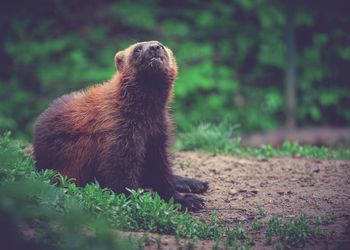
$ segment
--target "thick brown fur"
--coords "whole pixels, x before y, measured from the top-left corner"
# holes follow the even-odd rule
[[[173,87],[177,74],[177,67],[175,59],[170,49],[155,41],[136,43],[125,50],[116,53],[115,60],[118,70],[111,80],[105,83],[94,86],[84,91],[70,93],[55,100],[48,109],[43,112],[37,120],[34,135],[34,156],[38,170],[49,168],[58,170],[62,174],[75,179],[77,184],[81,186],[96,179],[102,187],[107,187],[118,193],[127,192],[126,188],[134,189],[139,188],[151,188],[157,192],[165,199],[173,198],[185,207],[194,210],[199,209],[203,204],[202,200],[193,195],[182,195],[176,190],[170,162],[169,145],[172,133],[172,119],[169,113],[169,104],[172,98]]]

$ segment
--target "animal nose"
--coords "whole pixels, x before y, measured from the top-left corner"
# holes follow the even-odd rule
[[[160,48],[160,46],[156,44],[155,45],[151,45],[150,48],[151,51],[154,52],[158,51]]]

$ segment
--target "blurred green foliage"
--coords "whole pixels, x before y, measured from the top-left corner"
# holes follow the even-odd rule
[[[179,131],[188,130],[192,124],[197,124],[202,121],[217,122],[226,120],[239,125],[244,132],[273,129],[284,124],[284,72],[286,65],[286,20],[285,9],[294,7],[296,15],[296,26],[295,33],[298,58],[297,105],[297,120],[299,125],[348,125],[350,120],[350,110],[345,108],[350,106],[350,90],[348,86],[350,62],[350,19],[342,0],[328,1],[323,0],[312,3],[301,1],[234,0],[230,1],[201,1],[197,0],[171,1],[150,0],[142,1],[88,1],[38,0],[34,2],[14,0],[6,3],[1,3],[0,14],[0,62],[0,130],[10,129],[18,135],[30,136],[35,117],[44,110],[52,99],[70,91],[77,90],[98,82],[107,81],[115,71],[113,59],[115,53],[132,43],[143,40],[159,40],[172,49],[178,61],[180,72],[176,86],[174,109]]]
[[[9,133],[4,135],[0,135],[0,240],[2,249],[26,249],[30,250],[53,249],[137,249],[136,240],[120,236],[117,232],[110,229],[110,226],[106,219],[100,216],[94,216],[75,199],[68,195],[65,189],[54,186],[58,176],[65,179],[50,169],[39,173],[34,168],[34,161],[28,156],[23,155],[23,146],[20,142],[10,140]]]
[[[273,157],[301,157],[310,158],[333,159],[350,160],[350,148],[346,145],[336,148],[331,148],[308,145],[301,145],[297,142],[286,141],[279,147],[274,147],[267,144],[263,144],[256,148],[246,147],[242,144],[237,131],[238,126],[233,126],[226,122],[218,124],[211,124],[205,123],[201,124],[197,127],[193,127],[187,131],[179,133],[177,137],[176,143],[173,148],[176,151],[189,151],[194,150],[208,152],[215,154],[223,154],[236,155],[242,157],[260,157],[266,159]]]

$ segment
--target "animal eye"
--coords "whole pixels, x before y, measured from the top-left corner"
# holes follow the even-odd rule
[[[140,45],[138,48],[137,46],[134,50],[134,53],[137,53],[141,52],[142,49]]]

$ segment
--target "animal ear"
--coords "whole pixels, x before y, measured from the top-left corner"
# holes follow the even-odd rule
[[[117,53],[116,54],[114,59],[116,67],[118,70],[121,70],[123,66],[124,62],[124,51],[120,51]]]

